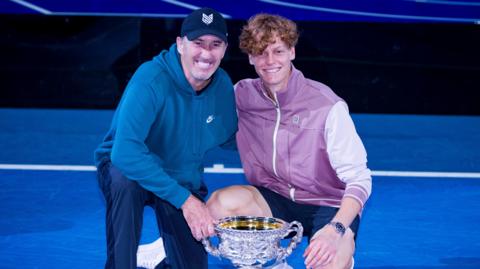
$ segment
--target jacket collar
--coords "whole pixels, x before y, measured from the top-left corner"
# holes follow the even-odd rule
[[[279,92],[277,92],[277,99],[280,105],[284,105],[287,104],[292,101],[297,94],[302,90],[304,84],[305,78],[302,72],[295,68],[293,64],[292,65],[292,71],[289,78],[286,89],[283,90]]]
[[[293,100],[297,93],[301,91],[305,82],[305,78],[302,72],[295,68],[293,64],[291,64],[292,70],[290,74],[286,88],[276,93],[278,103],[281,107],[287,104]],[[267,95],[267,91],[268,91],[259,78],[260,89]]]

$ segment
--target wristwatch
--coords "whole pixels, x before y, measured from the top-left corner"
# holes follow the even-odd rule
[[[345,234],[346,230],[345,226],[340,222],[338,222],[332,221],[327,224],[330,225],[334,227],[336,232],[340,234],[342,237]]]

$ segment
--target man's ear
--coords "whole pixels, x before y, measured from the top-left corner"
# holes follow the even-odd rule
[[[182,37],[178,37],[176,38],[177,50],[180,55],[182,55],[183,51],[184,41]]]
[[[248,57],[250,65],[254,65],[253,60],[253,56],[249,54],[248,53]]]
[[[290,59],[291,61],[295,59],[295,47],[293,47],[291,48],[291,52]]]

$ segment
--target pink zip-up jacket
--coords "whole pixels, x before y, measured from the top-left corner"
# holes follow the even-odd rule
[[[238,131],[236,137],[243,167],[246,177],[252,185],[265,187],[299,203],[327,206],[339,207],[343,196],[349,196],[357,200],[362,206],[368,198],[370,191],[369,187],[362,183],[351,182],[347,184],[339,179],[329,160],[324,133],[325,129],[326,119],[333,105],[343,100],[324,84],[305,78],[302,73],[292,66],[292,72],[286,89],[276,93],[273,99],[268,96],[260,79],[243,79],[236,84],[235,91],[238,116]]]

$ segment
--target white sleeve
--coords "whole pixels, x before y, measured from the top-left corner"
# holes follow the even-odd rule
[[[353,121],[348,111],[348,107],[345,102],[340,101],[333,106],[328,115],[325,126],[325,136],[327,151],[332,168],[335,170],[337,175],[342,182],[346,183],[346,188],[344,196],[348,196],[354,198],[363,206],[370,195],[372,185],[371,176],[371,172],[367,167],[367,156],[366,151],[362,142],[356,131]]]

